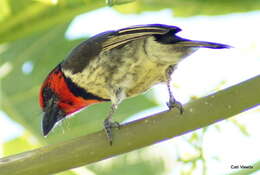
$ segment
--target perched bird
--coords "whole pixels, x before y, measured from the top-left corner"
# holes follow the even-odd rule
[[[159,24],[148,24],[146,25],[140,25],[101,33],[92,37],[75,47],[64,61],[57,65],[49,74],[45,80],[41,88],[39,98],[39,102],[44,114],[42,122],[43,135],[47,135],[57,122],[74,113],[92,104],[108,101],[111,101],[112,105],[107,117],[104,121],[104,127],[108,137],[110,144],[112,144],[112,127],[120,127],[119,123],[112,121],[112,116],[120,102],[126,98],[135,96],[144,92],[156,84],[161,83],[166,83],[168,88],[169,96],[169,101],[167,104],[170,109],[174,107],[178,108],[182,114],[183,110],[181,103],[175,100],[171,91],[170,82],[172,73],[180,61],[201,48],[219,49],[230,48],[228,45],[210,42],[189,40],[175,35],[182,30],[175,26]]]

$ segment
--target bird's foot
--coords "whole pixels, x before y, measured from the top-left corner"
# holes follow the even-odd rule
[[[118,122],[114,122],[110,120],[112,119],[108,118],[104,120],[104,128],[107,135],[108,140],[111,146],[112,144],[112,128],[116,128],[120,129],[120,124]]]
[[[184,110],[184,109],[181,103],[177,101],[173,98],[170,98],[169,102],[166,103],[170,111],[171,110],[174,108],[177,108],[180,112],[180,114],[183,114]]]

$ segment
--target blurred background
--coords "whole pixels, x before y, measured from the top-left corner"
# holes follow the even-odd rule
[[[184,104],[190,101],[212,93],[253,77],[260,75],[260,39],[259,35],[260,1],[253,1],[231,0],[226,1],[208,0],[204,1],[196,0],[185,1],[177,0],[142,0],[138,1],[124,0],[97,1],[93,0],[28,0],[24,1],[8,0],[0,0],[0,156],[2,157],[30,150],[45,145],[65,140],[97,131],[102,129],[103,120],[109,108],[110,103],[104,103],[92,106],[70,118],[63,121],[46,137],[42,137],[40,125],[42,114],[38,104],[38,94],[40,86],[47,74],[62,60],[66,57],[71,49],[84,40],[101,32],[139,24],[158,23],[178,26],[183,30],[178,35],[192,39],[210,41],[232,45],[234,49],[224,50],[200,50],[182,62],[173,75],[173,90],[175,98]],[[119,174],[130,175],[134,174],[165,175],[202,175],[241,174],[240,169],[232,169],[230,165],[251,165],[255,168],[243,173],[255,175],[259,174],[260,160],[260,140],[259,136],[260,110],[259,105],[254,108],[243,111],[238,115],[226,120],[188,134],[132,152],[86,166],[59,173],[59,175],[94,175]],[[120,122],[127,122],[165,109],[168,96],[165,85],[157,85],[144,94],[124,101],[119,107],[114,119]]]

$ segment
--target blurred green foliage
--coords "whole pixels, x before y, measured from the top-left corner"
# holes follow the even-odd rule
[[[4,42],[16,40],[18,38],[25,36],[31,35],[37,32],[52,28],[58,24],[68,23],[72,18],[81,13],[89,11],[104,6],[104,1],[86,0],[24,0],[20,1],[14,0],[1,0],[2,7],[4,10],[0,12],[0,42]]]
[[[172,10],[174,15],[181,17],[186,17],[198,15],[221,15],[230,13],[245,12],[256,10],[260,10],[260,0],[243,1],[241,0],[137,0],[133,2],[135,3],[131,3],[115,7],[119,10],[124,13],[139,13],[145,11],[155,11],[167,8]],[[121,0],[116,0],[119,2]]]
[[[67,23],[77,15],[108,5],[123,13],[140,13],[146,11],[155,11],[165,9],[172,9],[175,16],[179,16],[184,17],[198,15],[220,15],[230,13],[251,11],[260,9],[260,0],[249,1],[235,0],[191,0],[187,1],[179,0],[116,0],[107,0],[107,5],[105,0],[31,0],[24,0],[20,1],[14,0],[0,0],[0,43],[16,40],[18,38],[30,35],[34,33],[48,29],[58,24]]]

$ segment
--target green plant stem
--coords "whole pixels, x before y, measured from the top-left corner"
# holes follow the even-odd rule
[[[189,103],[184,106],[184,114],[180,115],[178,110],[166,111],[123,125],[120,130],[113,130],[113,146],[109,145],[104,131],[100,131],[95,133],[52,145],[49,145],[41,148],[0,159],[0,175],[41,175],[55,173],[92,163],[153,144],[184,134],[209,125],[233,116],[253,107],[259,105],[260,99],[259,87],[260,85],[260,75],[251,79],[211,95]]]

